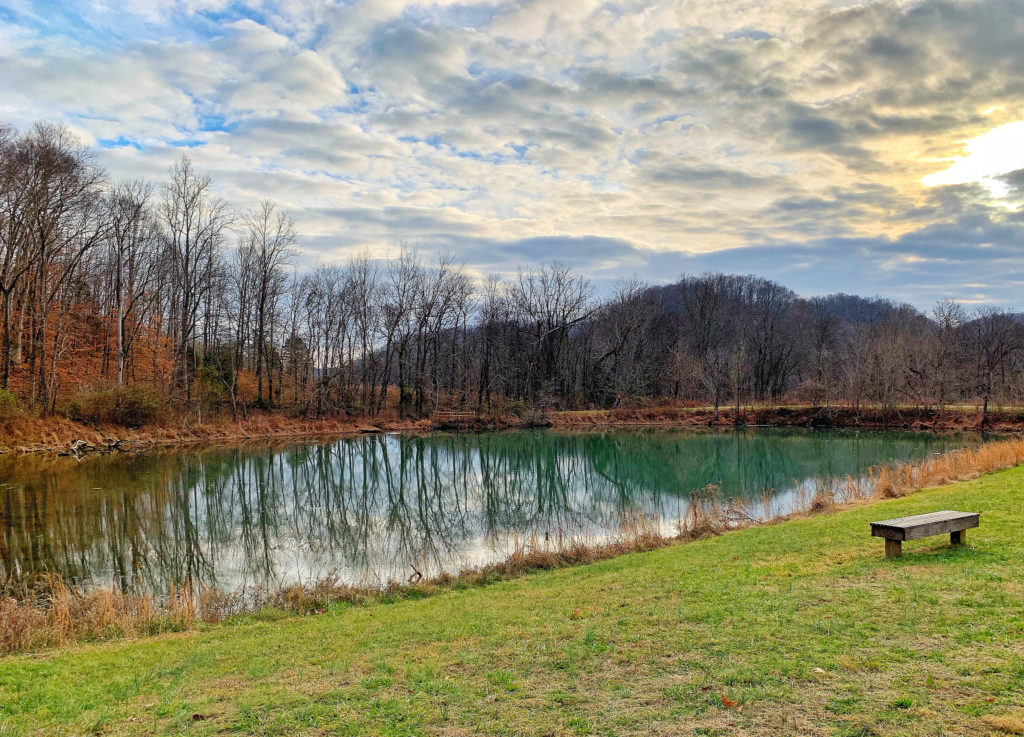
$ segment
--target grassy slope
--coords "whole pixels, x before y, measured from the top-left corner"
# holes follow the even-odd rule
[[[1024,729],[1024,515],[1024,467],[911,497],[576,568],[542,573],[484,588],[451,591],[423,600],[333,610],[323,616],[212,627],[204,632],[85,647],[40,657],[0,659],[0,736],[33,732],[140,734],[603,734],[782,734],[899,735],[1005,734],[992,725],[994,716],[1004,717],[1003,730]],[[903,559],[886,560],[881,540],[868,538],[868,520],[944,508],[982,510],[982,528],[971,532],[967,548],[952,549],[938,536],[905,544]]]

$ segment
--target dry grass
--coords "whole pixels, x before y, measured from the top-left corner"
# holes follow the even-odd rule
[[[542,417],[523,417],[521,412],[505,412],[502,408],[466,422],[456,423],[402,417],[394,406],[372,417],[342,415],[321,419],[290,417],[278,412],[252,412],[244,419],[234,421],[227,415],[209,417],[199,424],[194,418],[168,417],[163,422],[136,429],[79,423],[58,415],[42,418],[20,415],[0,420],[0,452],[65,452],[76,439],[95,447],[105,447],[114,439],[123,442],[128,450],[149,446],[183,446],[272,439],[281,440],[352,434],[375,430],[426,432],[453,427],[468,429],[505,429],[548,425],[564,429],[611,427],[761,426],[891,428],[953,430],[979,429],[981,416],[966,409],[947,409],[940,412],[907,407],[895,413],[867,407],[856,410],[846,407],[827,411],[805,405],[745,407],[737,424],[733,411],[723,407],[717,420],[709,407],[681,401],[604,410],[556,411]],[[987,428],[993,431],[1016,432],[1024,430],[1024,412],[1010,407],[990,412]]]
[[[93,640],[136,637],[159,632],[186,630],[198,623],[216,623],[245,612],[265,610],[303,614],[322,613],[333,603],[361,604],[427,596],[441,589],[483,585],[520,576],[529,572],[585,564],[721,534],[748,526],[825,513],[873,498],[899,498],[922,489],[969,479],[1024,463],[1024,439],[1016,438],[938,455],[922,461],[870,469],[867,479],[816,480],[812,491],[800,486],[794,510],[786,514],[772,513],[770,494],[761,499],[761,509],[723,498],[714,484],[692,492],[685,517],[677,522],[675,535],[663,533],[653,521],[639,516],[627,519],[613,539],[597,543],[569,536],[546,540],[533,536],[515,541],[511,553],[502,561],[454,573],[442,572],[434,577],[372,586],[346,583],[333,573],[312,583],[287,586],[274,591],[224,592],[206,589],[194,594],[185,587],[158,598],[103,589],[76,592],[58,577],[46,575],[33,588],[0,593],[0,654],[29,651]]]
[[[716,535],[754,523],[761,521],[755,511],[737,500],[731,499],[723,503],[721,499],[720,488],[716,485],[710,484],[691,493],[685,518],[677,526],[678,531],[677,540],[694,540]],[[770,500],[764,500],[768,505],[765,510],[770,511]],[[768,519],[771,515],[767,515],[762,519]]]
[[[149,426],[136,430],[115,426],[90,426],[60,417],[41,418],[19,417],[0,423],[0,452],[66,452],[75,441],[82,440],[97,448],[105,447],[113,440],[119,441],[132,450],[149,447],[198,445],[255,440],[309,438],[323,436],[338,436],[385,429],[420,430],[431,428],[429,421],[417,422],[403,421],[385,416],[366,419],[343,417],[314,420],[288,417],[270,413],[260,413],[236,422],[226,418],[218,418],[198,424],[179,421],[172,424]]]
[[[815,479],[815,489],[807,510],[812,513],[822,513],[830,511],[834,509],[836,505],[836,500],[839,495],[832,484],[828,480],[822,479]]]
[[[599,426],[675,425],[707,424],[709,411],[692,403],[683,402],[642,407],[624,407],[608,410],[576,410],[552,412],[548,416],[556,428],[583,428]]]
[[[173,591],[160,603],[149,597],[128,594],[110,589],[98,589],[81,592],[73,591],[59,576],[47,575],[19,597],[10,592],[0,597],[0,654],[39,649],[98,639],[129,638],[160,632],[183,630],[191,627],[197,618],[194,597],[186,590]]]
[[[713,408],[691,402],[660,402],[649,404],[600,410],[571,410],[551,412],[548,417],[554,427],[566,429],[649,426],[675,427],[684,426],[757,426],[835,428],[886,428],[920,430],[1019,432],[1024,430],[1024,411],[1016,407],[1003,407],[991,410],[984,423],[980,409],[970,406],[947,407],[940,410],[910,406],[886,409],[878,406],[862,405],[855,407],[843,402],[828,408],[802,404],[788,404],[776,405],[760,404],[742,407],[738,416],[733,408],[722,406],[716,418]]]
[[[986,715],[982,717],[982,721],[989,726],[998,731],[1006,734],[1019,735],[1024,735],[1024,721],[1016,717],[1008,715],[996,716],[998,715]]]
[[[981,445],[977,447],[948,452],[920,461],[872,469],[869,473],[868,486],[878,498],[898,498],[918,490],[975,478],[983,474],[1012,467],[1024,463],[1024,439],[1013,438]]]

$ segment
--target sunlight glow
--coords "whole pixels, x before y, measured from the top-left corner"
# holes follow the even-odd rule
[[[1024,121],[1019,121],[994,128],[966,143],[967,155],[959,158],[945,170],[928,175],[922,179],[922,183],[927,186],[962,184],[974,182],[984,183],[997,197],[1006,195],[1006,185],[993,178],[1019,169],[1024,168]]]

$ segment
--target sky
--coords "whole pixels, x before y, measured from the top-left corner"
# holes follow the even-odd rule
[[[164,178],[173,160],[185,152],[241,208],[269,197],[294,217],[303,263],[340,263],[363,250],[386,257],[404,244],[416,246],[426,261],[448,253],[475,274],[513,274],[518,267],[558,260],[582,272],[602,290],[627,277],[660,284],[706,270],[766,275],[806,295],[840,292],[885,296],[927,308],[941,297],[1024,310],[1024,0],[823,1],[563,0],[227,2],[220,0],[52,1],[0,0],[0,119],[24,129],[38,119],[63,122],[92,147],[112,177]]]

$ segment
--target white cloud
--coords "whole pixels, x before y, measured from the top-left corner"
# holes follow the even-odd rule
[[[980,181],[1024,166],[1016,157],[1024,134],[1006,124],[1024,117],[1024,45],[1008,19],[1021,16],[1022,0],[879,2],[870,3],[640,0],[490,0],[303,2],[256,1],[246,8],[222,0],[132,4],[68,3],[66,15],[39,16],[27,3],[10,5],[11,22],[0,28],[0,116],[23,127],[38,118],[65,120],[87,141],[105,145],[101,158],[115,175],[161,176],[184,144],[230,198],[245,206],[268,194],[292,210],[307,248],[325,257],[412,240],[425,250],[464,247],[481,259],[483,251],[463,244],[558,237],[584,245],[594,236],[640,249],[621,256],[633,269],[639,254],[711,253],[744,247],[818,243],[829,238],[897,239],[974,210],[1002,228],[975,189],[950,189],[948,185]],[[593,258],[594,273],[606,273],[618,250]],[[940,173],[936,161],[950,161],[967,138],[967,154]],[[941,207],[931,194],[950,190]],[[676,276],[651,267],[657,279]]]

